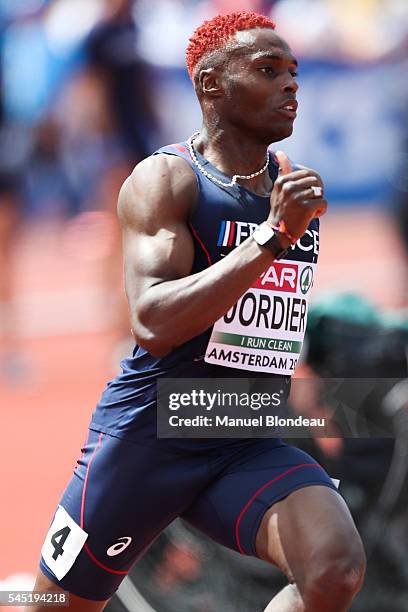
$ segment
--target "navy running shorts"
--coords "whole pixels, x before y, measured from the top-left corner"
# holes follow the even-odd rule
[[[337,490],[331,479],[317,462],[306,453],[277,439],[262,439],[240,440],[215,449],[201,448],[183,450],[171,448],[164,439],[145,446],[101,432],[90,430],[88,439],[70,482],[61,499],[43,546],[40,566],[43,573],[62,588],[78,596],[93,600],[104,600],[111,597],[131,568],[165,527],[177,517],[181,517],[219,543],[243,554],[256,556],[255,544],[257,532],[263,515],[270,506],[297,489],[312,485],[321,485]]]

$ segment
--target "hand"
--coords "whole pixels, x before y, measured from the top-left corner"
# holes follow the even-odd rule
[[[276,155],[279,162],[279,174],[272,191],[270,200],[271,210],[267,221],[275,225],[283,221],[287,232],[296,239],[302,238],[310,222],[315,217],[319,217],[325,213],[328,205],[324,197],[316,197],[310,187],[321,187],[323,194],[323,183],[318,173],[308,168],[293,171],[290,161],[284,152],[278,151]]]

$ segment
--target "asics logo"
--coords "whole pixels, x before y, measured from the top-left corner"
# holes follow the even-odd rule
[[[122,537],[118,539],[118,542],[108,548],[107,553],[108,556],[115,556],[119,554],[125,550],[130,544],[133,538],[129,537]]]

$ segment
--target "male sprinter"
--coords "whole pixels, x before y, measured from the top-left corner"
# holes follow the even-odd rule
[[[71,595],[70,610],[101,611],[135,562],[159,533],[179,515],[220,543],[243,554],[256,556],[279,567],[291,583],[268,604],[267,612],[345,612],[362,584],[365,564],[363,548],[346,505],[325,471],[309,456],[279,439],[156,439],[156,383],[158,376],[194,378],[256,376],[287,390],[296,355],[283,361],[272,351],[265,361],[243,351],[219,350],[219,335],[233,316],[223,316],[239,306],[265,270],[293,269],[299,277],[306,266],[309,275],[317,260],[319,219],[327,207],[319,174],[306,168],[293,170],[285,154],[278,153],[279,166],[267,146],[291,135],[297,107],[296,61],[286,43],[274,33],[274,24],[264,16],[242,12],[214,18],[196,30],[187,49],[187,64],[203,113],[203,127],[185,143],[168,146],[138,165],[121,190],[118,211],[124,234],[125,271],[132,326],[137,343],[133,356],[122,363],[123,372],[108,385],[93,416],[87,442],[72,479],[64,493],[44,543],[36,590],[68,590]],[[292,333],[301,345],[306,308],[301,298],[310,283],[294,284],[289,287],[271,288],[260,309],[258,325],[247,323],[247,336],[269,334],[273,320],[275,338],[286,340]],[[274,318],[278,304],[288,304],[297,294],[298,304],[288,329],[286,317]]]

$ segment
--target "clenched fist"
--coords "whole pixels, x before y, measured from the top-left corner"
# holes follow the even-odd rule
[[[279,162],[279,174],[272,191],[270,200],[271,210],[267,222],[275,226],[280,224],[282,231],[286,231],[289,236],[298,239],[302,237],[307,229],[310,222],[314,217],[319,217],[325,213],[328,205],[323,196],[323,185],[322,180],[318,173],[308,168],[303,168],[293,171],[290,161],[284,152],[278,151],[276,155]]]

